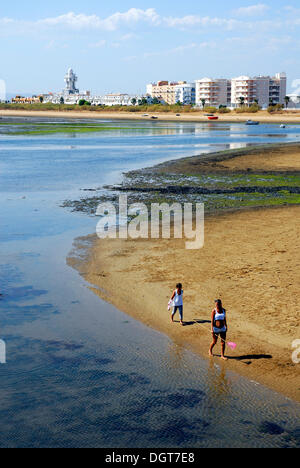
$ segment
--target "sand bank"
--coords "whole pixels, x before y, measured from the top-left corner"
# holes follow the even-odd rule
[[[300,338],[299,315],[298,311],[300,272],[300,206],[284,208],[246,211],[207,217],[205,227],[205,247],[197,251],[186,251],[183,240],[100,240],[93,237],[89,239],[92,245],[87,258],[71,255],[67,262],[80,271],[96,294],[138,320],[168,335],[177,343],[188,347],[207,358],[211,338],[209,321],[214,299],[221,297],[228,312],[229,338],[238,344],[236,352],[228,351],[229,361],[222,365],[243,375],[300,401],[300,366],[292,363],[292,342]],[[185,327],[171,323],[167,305],[172,289],[179,280],[185,285]],[[75,246],[77,251],[86,247],[86,240],[78,239]],[[220,364],[219,356],[214,360]]]
[[[273,174],[280,173],[294,173],[296,174],[300,172],[300,143],[289,143],[287,144],[280,144],[264,145],[251,148],[245,148],[234,150],[228,150],[220,152],[184,158],[178,160],[168,161],[158,165],[148,170],[153,173],[168,174],[215,174],[220,173],[224,174],[245,173],[251,172],[254,173],[269,173]]]
[[[37,111],[15,110],[8,110],[0,110],[0,116],[5,117],[34,117],[57,118],[69,118],[92,119],[109,119],[132,120],[151,120],[151,116],[156,116],[159,120],[164,121],[200,122],[208,122],[208,118],[201,112],[182,113],[180,116],[172,113],[149,113],[149,117],[144,117],[143,113],[119,112],[79,111]],[[229,114],[223,114],[219,115],[219,122],[244,122],[248,120],[254,120],[259,121],[262,123],[289,123],[300,124],[300,113],[287,113],[272,115],[265,111],[262,111],[255,114],[237,114],[233,112]]]

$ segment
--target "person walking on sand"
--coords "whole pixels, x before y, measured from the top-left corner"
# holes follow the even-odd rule
[[[216,304],[215,308],[212,312],[211,323],[211,328],[213,339],[210,347],[209,354],[213,358],[213,350],[218,341],[219,335],[221,339],[221,358],[224,360],[228,360],[225,356],[226,340],[228,329],[226,315],[226,311],[223,307],[221,300],[216,300],[215,303]]]
[[[172,322],[174,322],[174,317],[178,309],[179,312],[181,325],[183,325],[183,287],[181,283],[176,284],[176,290],[174,291],[172,296],[171,299],[174,303],[174,307],[171,318]]]

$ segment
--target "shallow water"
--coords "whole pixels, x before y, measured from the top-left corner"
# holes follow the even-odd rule
[[[232,446],[263,447],[300,447],[299,405],[276,393],[226,370],[224,364],[217,367],[187,351],[167,337],[137,322],[96,297],[77,273],[66,265],[66,258],[76,237],[92,233],[95,229],[95,218],[59,208],[61,201],[82,195],[79,189],[100,187],[120,180],[122,171],[145,166],[168,159],[252,144],[272,142],[276,136],[283,142],[300,139],[300,127],[291,126],[283,131],[278,126],[264,125],[255,128],[237,124],[195,124],[147,122],[143,131],[139,122],[113,122],[114,127],[133,127],[133,131],[120,131],[76,136],[7,136],[0,133],[0,210],[1,214],[0,237],[1,245],[0,268],[0,317],[1,338],[7,343],[7,365],[0,365],[0,446],[21,447],[39,446],[80,447],[224,447]]]

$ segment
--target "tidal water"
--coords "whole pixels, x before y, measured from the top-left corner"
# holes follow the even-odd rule
[[[293,447],[300,447],[300,405],[260,385],[226,370],[226,365],[209,362],[193,354],[165,336],[132,319],[95,296],[77,272],[67,266],[66,260],[75,238],[95,233],[96,218],[68,211],[60,206],[64,200],[84,196],[82,189],[96,188],[120,181],[123,171],[147,166],[170,159],[224,149],[277,141],[284,142],[300,140],[300,127],[292,125],[282,131],[277,124],[248,127],[242,124],[142,122],[112,122],[119,130],[87,134],[39,136],[16,136],[0,133],[0,312],[0,337],[7,345],[7,364],[0,364],[0,447]],[[5,119],[12,127],[21,120]]]

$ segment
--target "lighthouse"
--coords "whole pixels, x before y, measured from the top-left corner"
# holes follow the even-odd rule
[[[79,91],[76,87],[76,83],[78,79],[78,78],[71,68],[70,67],[66,75],[65,76],[64,80],[66,84],[66,86],[64,90],[64,94],[68,95],[77,94],[79,93]]]

